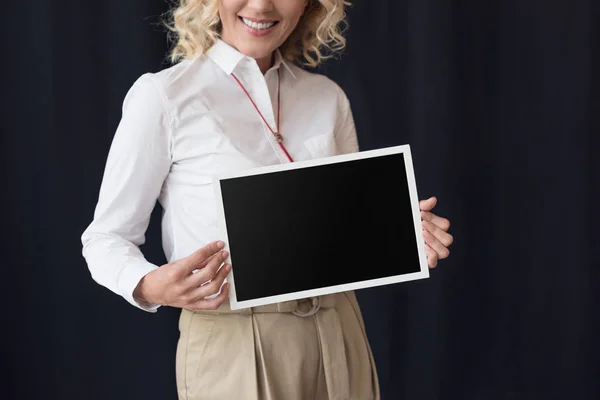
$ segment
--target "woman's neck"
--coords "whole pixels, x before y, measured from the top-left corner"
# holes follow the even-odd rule
[[[274,56],[275,52],[273,50],[270,54],[262,58],[255,58],[256,61],[259,68],[263,75],[265,75],[268,70],[273,66],[274,62]],[[233,44],[234,43],[229,41],[224,38],[221,39],[230,46],[237,50],[239,52],[240,50]]]
[[[268,56],[260,59],[256,59],[256,61],[263,75],[271,68],[274,62],[274,53],[272,53]]]

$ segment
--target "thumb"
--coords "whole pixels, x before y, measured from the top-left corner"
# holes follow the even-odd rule
[[[437,198],[434,196],[424,200],[420,200],[419,204],[421,211],[429,211],[433,209],[436,206],[437,202]]]

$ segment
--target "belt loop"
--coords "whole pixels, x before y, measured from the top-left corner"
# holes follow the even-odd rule
[[[304,312],[297,309],[291,312],[295,315],[301,317],[307,317],[311,316],[315,314],[319,311],[320,307],[320,298],[321,297],[317,296],[311,298],[312,307],[311,308],[308,312]]]

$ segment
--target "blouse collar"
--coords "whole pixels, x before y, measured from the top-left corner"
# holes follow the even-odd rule
[[[250,59],[255,62],[255,60],[246,56],[219,38],[212,47],[207,50],[206,55],[216,63],[223,71],[229,75],[233,72],[238,64],[244,59]],[[289,65],[283,58],[279,49],[275,49],[275,58],[273,67],[270,69],[278,69],[282,65],[287,69],[292,77],[297,78]]]

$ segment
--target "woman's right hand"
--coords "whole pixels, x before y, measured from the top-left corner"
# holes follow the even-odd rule
[[[200,310],[215,310],[227,299],[229,284],[223,285],[223,282],[232,267],[226,263],[220,270],[219,267],[226,259],[228,255],[223,249],[224,245],[223,241],[215,241],[201,248],[185,258],[168,263],[152,271],[143,277],[134,291],[134,298],[140,302],[188,309],[193,311]],[[205,297],[218,293],[222,285],[223,287],[220,294],[213,298],[205,299]]]

